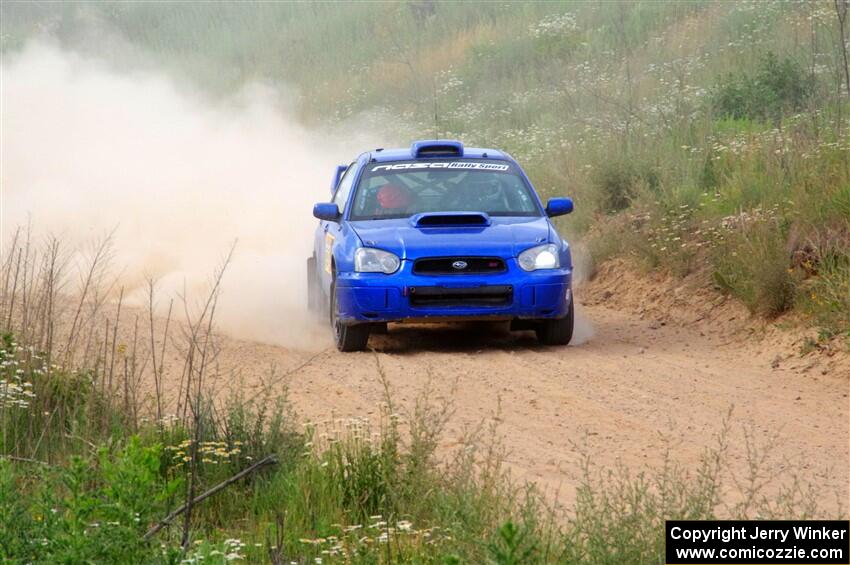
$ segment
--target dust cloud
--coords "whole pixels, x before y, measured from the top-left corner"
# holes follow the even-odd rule
[[[223,281],[217,317],[220,328],[233,336],[284,345],[303,345],[329,339],[311,323],[305,307],[305,261],[311,249],[315,221],[310,213],[314,202],[328,199],[332,169],[368,143],[366,136],[346,136],[346,143],[305,130],[281,104],[279,92],[259,85],[249,86],[228,101],[212,100],[157,73],[136,71],[119,72],[96,59],[87,58],[39,41],[2,61],[2,238],[7,241],[14,227],[30,221],[37,232],[55,233],[66,243],[80,245],[115,230],[115,268],[122,273],[120,282],[132,300],[143,304],[145,276],[159,279],[160,303],[184,291],[199,298],[207,290],[212,273],[236,239],[236,251]]]
[[[581,287],[590,280],[593,268],[593,263],[589,249],[581,241],[571,246],[572,251],[574,292],[577,292],[578,296],[575,302],[575,323],[573,336],[571,342],[572,345],[579,345],[588,342],[596,334],[592,323],[580,303]]]

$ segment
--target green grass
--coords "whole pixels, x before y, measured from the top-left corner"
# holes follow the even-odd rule
[[[764,458],[748,452],[752,485],[746,476],[731,484],[726,472],[729,419],[696,469],[686,469],[675,464],[668,449],[661,465],[636,474],[624,467],[601,469],[585,454],[574,507],[551,507],[535,486],[511,481],[495,425],[468,437],[451,458],[435,453],[451,407],[431,403],[427,389],[403,417],[392,411],[392,398],[387,397],[379,423],[356,419],[298,426],[283,397],[270,406],[253,404],[236,395],[213,411],[213,403],[203,403],[199,437],[182,423],[158,424],[126,417],[120,397],[104,397],[97,386],[71,397],[50,394],[74,377],[61,368],[48,373],[7,332],[2,349],[1,382],[18,384],[14,389],[4,387],[0,413],[4,441],[0,455],[0,559],[8,563],[225,563],[238,557],[252,563],[276,563],[433,564],[638,563],[663,562],[664,519],[707,519],[719,516],[804,517],[817,515],[813,493],[795,482],[775,496],[762,491],[775,485],[762,481]],[[187,499],[187,485],[193,479],[197,495],[270,454],[279,461],[229,486],[193,508],[186,549],[182,548],[183,515],[148,539],[146,531]],[[80,429],[73,419],[40,428],[36,410],[52,413],[62,409],[78,414],[101,413],[100,424]],[[732,507],[720,495],[739,492]],[[30,418],[31,429],[12,424]]]

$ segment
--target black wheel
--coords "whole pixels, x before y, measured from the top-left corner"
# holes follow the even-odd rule
[[[539,342],[545,345],[567,345],[571,341],[574,327],[574,309],[573,302],[571,299],[567,315],[562,318],[542,321],[535,331]]]
[[[343,324],[338,318],[338,309],[336,299],[336,287],[335,282],[331,284],[330,313],[330,320],[336,346],[339,351],[344,352],[360,351],[365,349],[367,345],[370,332],[370,324],[355,324],[351,325]]]
[[[318,276],[316,269],[316,259],[315,256],[308,258],[306,267],[307,271],[307,293],[308,309],[312,312],[316,313],[321,311],[321,295],[319,287]]]

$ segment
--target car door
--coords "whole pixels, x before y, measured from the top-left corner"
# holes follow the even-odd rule
[[[320,220],[319,233],[320,240],[316,242],[317,262],[320,275],[321,286],[325,292],[329,292],[332,276],[332,263],[334,246],[340,241],[342,230],[342,216],[338,222]],[[352,163],[343,175],[331,201],[337,205],[342,215],[345,211],[345,207],[356,175],[356,165]]]

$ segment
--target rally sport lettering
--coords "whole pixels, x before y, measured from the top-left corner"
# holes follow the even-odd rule
[[[405,163],[381,165],[377,165],[371,169],[372,172],[379,171],[427,169],[462,169],[477,170],[500,171],[508,171],[509,165],[505,164],[466,162],[417,162],[415,163]]]

